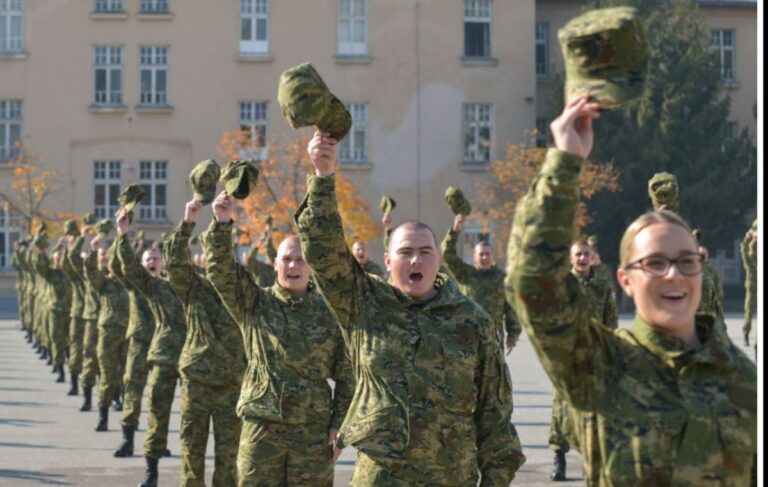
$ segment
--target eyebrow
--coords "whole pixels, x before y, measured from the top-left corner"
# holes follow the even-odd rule
[[[410,250],[415,250],[415,248],[406,246],[407,247],[400,247],[395,251]],[[421,247],[420,247],[416,250],[426,250],[426,249],[430,250],[434,250],[434,247],[432,246],[423,246]]]
[[[644,259],[652,257],[663,257],[668,258],[668,256],[661,251],[659,251],[647,255],[637,260],[639,260]],[[678,253],[676,258],[681,256],[690,255],[695,255],[699,253],[697,252],[688,250],[684,250],[679,253]]]

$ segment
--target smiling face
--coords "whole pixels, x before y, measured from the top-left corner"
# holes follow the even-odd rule
[[[480,270],[488,270],[493,267],[494,263],[493,251],[491,245],[486,242],[480,242],[475,245],[473,259],[476,268]]]
[[[361,241],[356,241],[352,247],[352,251],[353,255],[359,264],[363,265],[367,263],[369,259],[368,249],[366,243]]]
[[[155,277],[159,277],[162,270],[162,259],[158,250],[153,248],[151,248],[144,251],[142,255],[142,266],[151,274]]]
[[[306,293],[310,277],[310,269],[305,261],[301,250],[300,241],[298,236],[291,236],[282,241],[277,251],[275,266],[278,284],[296,296],[300,296]]]
[[[103,269],[108,269],[108,255],[107,248],[102,246],[98,248],[97,255],[98,265]]]
[[[395,229],[390,238],[388,251],[384,255],[384,262],[391,276],[392,282],[397,289],[409,296],[416,299],[429,299],[437,292],[434,287],[434,282],[440,266],[440,256],[437,251],[436,240],[432,231],[426,225],[416,222],[406,222]]]
[[[589,274],[592,263],[592,254],[591,247],[585,242],[576,242],[571,246],[570,253],[570,262],[574,270],[579,274],[585,276]]]
[[[622,266],[618,271],[618,279],[627,296],[633,299],[639,316],[653,326],[678,337],[694,335],[695,313],[701,298],[702,277],[700,273],[693,276],[687,276],[680,273],[677,265],[673,265],[664,276],[656,277],[650,276],[640,268],[625,269],[626,262],[622,262]],[[688,230],[674,223],[663,222],[650,224],[637,233],[630,246],[627,261],[632,262],[648,257],[657,256],[673,259],[697,253],[698,249],[695,241]]]

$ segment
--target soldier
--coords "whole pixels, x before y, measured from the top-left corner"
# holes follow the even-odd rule
[[[215,468],[213,476],[213,487],[233,486],[237,484],[237,454],[242,424],[235,412],[246,362],[242,334],[210,283],[198,271],[190,261],[189,243],[195,224],[194,219],[203,206],[203,202],[194,200],[187,203],[184,219],[167,238],[165,246],[168,278],[184,305],[188,327],[187,338],[179,360],[179,368],[182,378],[181,409],[181,485],[186,486],[204,486],[205,455],[210,423],[212,422],[215,439]]]
[[[723,298],[724,294],[723,285],[717,272],[709,263],[709,253],[706,247],[701,244],[702,235],[700,230],[694,229],[692,234],[697,243],[699,253],[704,256],[702,271],[702,289],[701,302],[697,312],[717,315],[720,319],[717,321],[725,326],[725,319],[723,309]]]
[[[22,248],[27,245],[17,240],[13,242],[12,266],[13,266],[17,273],[17,278],[15,284],[17,299],[17,303],[20,315],[20,324],[22,332],[27,330],[27,329],[24,319],[25,318],[24,313],[25,297],[23,294],[25,275],[20,260],[19,255]]]
[[[139,486],[144,487],[156,487],[158,480],[158,463],[160,458],[170,453],[166,449],[169,422],[176,384],[179,379],[178,362],[186,335],[186,323],[182,304],[168,280],[159,276],[159,269],[151,265],[145,268],[132,248],[128,237],[130,210],[124,205],[119,211],[117,219],[117,232],[116,249],[122,273],[127,281],[146,299],[155,321],[155,329],[146,361],[151,367],[148,389],[148,427],[144,445],[144,453],[146,465],[146,478]]]
[[[343,334],[358,379],[351,407],[336,441],[340,447],[352,445],[359,451],[351,485],[475,485],[480,479],[480,485],[507,485],[525,459],[515,429],[510,420],[512,409],[511,382],[492,320],[482,308],[462,294],[446,276],[438,273],[440,258],[434,233],[423,223],[408,220],[393,229],[384,258],[391,284],[362,271],[347,249],[335,194],[336,140],[327,132],[317,131],[307,147],[316,172],[308,178],[308,192],[296,215],[305,256]]]
[[[71,387],[67,394],[71,396],[78,396],[78,377],[82,370],[82,354],[83,336],[85,323],[82,317],[84,304],[84,283],[81,276],[82,260],[79,255],[82,241],[76,246],[80,233],[75,220],[70,220],[65,223],[67,242],[62,259],[61,268],[69,281],[71,293],[71,303],[69,315],[70,319],[69,328],[69,365],[71,381]]]
[[[591,268],[594,273],[593,279],[596,279],[602,281],[601,286],[609,285],[614,291],[615,296],[615,289],[614,285],[615,277],[607,264],[603,263],[600,256],[598,244],[598,238],[596,235],[592,235],[587,238],[587,242],[590,247],[592,257]]]
[[[90,241],[91,253],[85,261],[84,266],[87,280],[99,297],[98,340],[96,352],[100,368],[100,374],[98,404],[99,410],[99,421],[95,430],[101,432],[108,430],[108,408],[122,382],[125,349],[127,345],[125,337],[129,313],[129,304],[127,292],[109,268],[109,253],[115,252],[114,242],[108,251],[101,237],[97,236]]]
[[[376,275],[380,277],[384,277],[384,270],[376,263],[370,259],[368,249],[366,242],[358,240],[353,243],[352,248],[352,255],[365,272]]]
[[[745,236],[740,243],[740,252],[745,273],[745,289],[744,322],[742,330],[744,335],[744,342],[745,346],[749,346],[749,336],[752,326],[752,315],[756,313],[757,303],[757,259],[758,255],[757,250],[757,220],[755,220],[751,228],[746,232]],[[755,340],[755,348],[757,341]]]
[[[505,273],[495,265],[492,245],[487,241],[480,241],[475,245],[473,256],[474,265],[466,264],[459,255],[457,248],[460,234],[463,228],[465,215],[456,213],[453,226],[448,231],[441,244],[441,249],[445,265],[459,284],[459,288],[465,295],[479,304],[486,310],[493,320],[499,343],[506,343],[507,354],[512,351],[522,331],[512,309],[506,302],[503,291],[503,285]],[[503,339],[506,328],[506,341]]]
[[[330,487],[333,483],[334,462],[340,451],[332,446],[349,405],[352,377],[341,334],[328,307],[310,279],[310,270],[303,257],[298,236],[289,236],[279,245],[276,260],[277,281],[268,289],[259,288],[235,262],[229,236],[233,222],[230,218],[231,198],[227,192],[221,192],[213,202],[214,220],[201,238],[205,253],[206,274],[242,332],[248,364],[236,413],[243,419],[237,463],[240,486],[265,485],[313,485]],[[333,395],[327,379],[334,379]]]
[[[48,320],[49,304],[45,298],[48,291],[48,285],[46,281],[39,273],[37,266],[40,254],[39,250],[44,250],[48,248],[48,241],[45,224],[43,222],[38,229],[29,252],[29,257],[30,267],[34,273],[34,287],[31,294],[37,299],[33,317],[33,328],[39,344],[41,353],[40,360],[47,360],[46,365],[52,365],[53,361],[51,350],[52,345],[47,327]]]
[[[259,286],[265,288],[271,287],[274,283],[276,276],[274,265],[276,255],[276,251],[272,241],[272,218],[268,217],[265,227],[265,231],[261,239],[261,242],[253,245],[249,252],[245,255],[245,265]],[[262,262],[258,257],[258,250],[261,245],[265,247],[266,259]]]
[[[102,220],[93,227],[86,225],[81,229],[81,236],[73,243],[73,251],[68,254],[71,263],[77,270],[79,265],[80,276],[84,285],[84,303],[82,316],[84,321],[84,327],[82,347],[83,360],[81,382],[84,400],[80,412],[90,411],[92,407],[92,389],[96,383],[96,378],[99,373],[99,366],[97,353],[98,337],[98,320],[100,312],[100,300],[98,294],[88,279],[86,271],[86,261],[90,253],[90,245],[88,247],[89,253],[82,253],[78,256],[75,256],[83,244],[86,236],[92,228],[96,230],[101,240],[105,241],[112,227],[111,220]]]
[[[704,485],[712,482],[754,486],[753,467],[756,457],[756,366],[732,344],[713,316],[696,315],[701,289],[701,258],[687,223],[670,211],[652,212],[638,218],[626,231],[620,246],[621,267],[617,274],[624,293],[636,303],[637,316],[631,329],[614,330],[593,323],[588,303],[566,264],[567,244],[573,239],[575,214],[579,203],[579,173],[593,142],[592,120],[599,117],[599,103],[592,103],[588,94],[570,100],[562,113],[550,126],[557,149],[548,150],[539,178],[535,179],[527,196],[518,204],[509,243],[507,291],[545,369],[571,410],[589,485]]]

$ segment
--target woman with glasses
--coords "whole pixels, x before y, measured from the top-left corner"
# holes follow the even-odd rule
[[[668,211],[648,212],[629,225],[620,244],[620,268],[616,274],[625,294],[635,302],[637,315],[631,329],[610,330],[591,320],[587,301],[574,278],[569,276],[568,251],[574,236],[575,213],[579,200],[579,171],[593,144],[592,121],[599,117],[598,106],[585,95],[569,102],[560,116],[550,124],[556,147],[548,151],[539,176],[518,206],[508,248],[507,298],[513,305],[554,385],[569,404],[585,466],[588,485],[646,485],[661,486],[756,485],[756,367],[728,338],[717,316],[695,315],[701,296],[703,258],[687,224],[677,214]]]

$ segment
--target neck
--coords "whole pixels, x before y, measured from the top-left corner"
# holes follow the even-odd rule
[[[301,290],[295,290],[286,288],[282,288],[284,289],[290,293],[293,297],[299,298],[304,297],[307,293],[307,288],[305,288]]]
[[[689,323],[684,326],[671,328],[661,327],[651,324],[652,328],[660,332],[670,335],[687,344],[691,348],[695,350],[700,350],[703,346],[696,333],[695,318]],[[646,320],[645,321],[650,324],[650,321]]]

